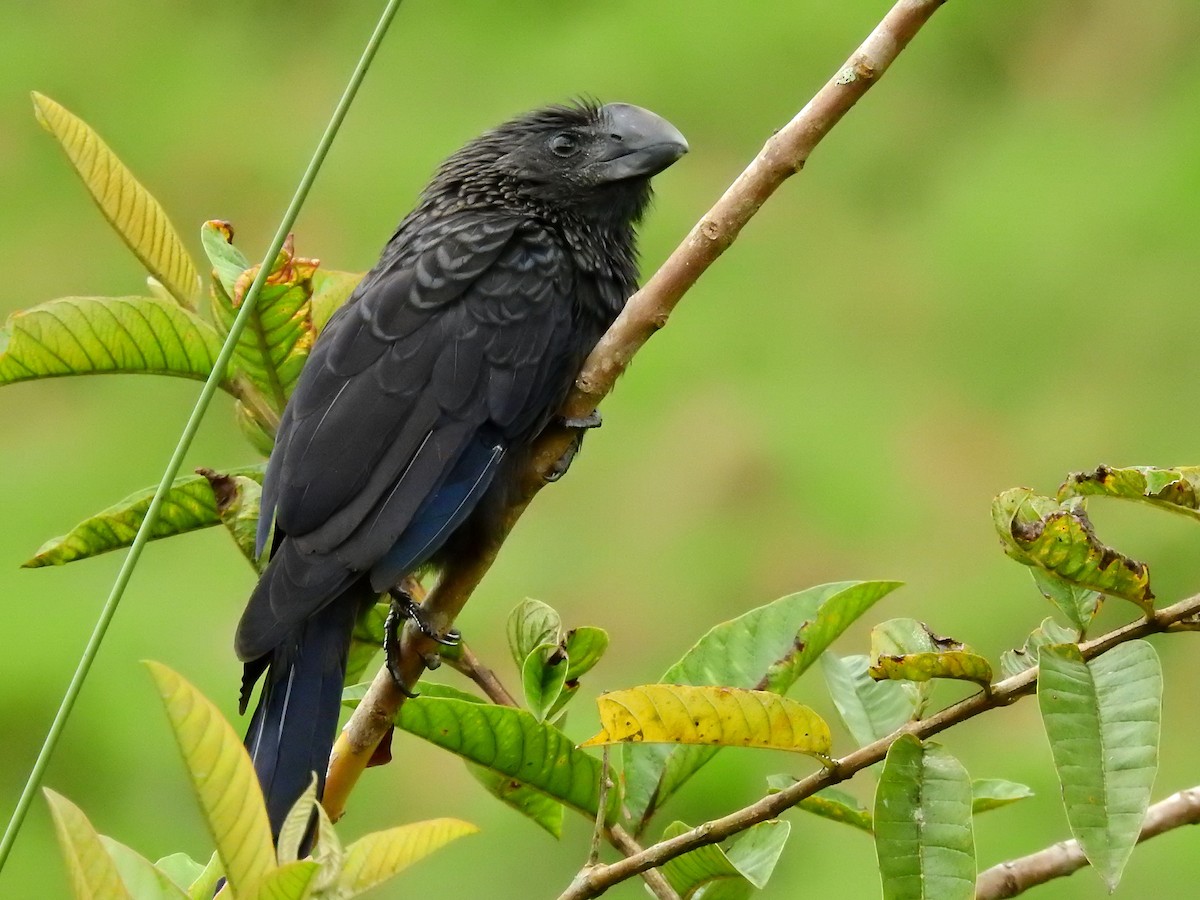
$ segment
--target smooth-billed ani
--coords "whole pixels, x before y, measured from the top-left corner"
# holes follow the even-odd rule
[[[355,620],[373,600],[425,562],[444,567],[473,554],[493,529],[535,438],[561,406],[583,361],[636,287],[635,229],[651,198],[650,179],[687,152],[685,139],[671,124],[647,110],[625,104],[583,104],[545,107],[512,120],[470,142],[442,165],[384,249],[380,260],[320,334],[284,412],[264,482],[258,540],[260,553],[270,540],[271,555],[238,626],[234,648],[245,665],[241,708],[264,671],[264,685],[246,737],[275,832],[316,771],[322,785],[336,729],[348,647]]]

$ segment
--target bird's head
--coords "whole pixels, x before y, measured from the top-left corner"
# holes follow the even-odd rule
[[[582,102],[541,108],[511,120],[475,139],[447,160],[435,178],[434,185],[442,188],[454,186],[459,197],[521,203],[555,212],[567,212],[595,223],[625,225],[638,220],[650,199],[650,178],[667,168],[689,150],[683,135],[665,119],[643,108],[623,103],[601,104]]]

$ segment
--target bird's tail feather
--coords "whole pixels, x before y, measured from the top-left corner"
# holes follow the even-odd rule
[[[335,737],[351,635],[360,606],[351,590],[332,601],[303,624],[296,644],[274,651],[244,742],[252,758],[265,800],[273,835],[277,840],[281,826],[292,806],[309,785],[315,771],[318,781],[318,797],[323,789],[327,764]]]

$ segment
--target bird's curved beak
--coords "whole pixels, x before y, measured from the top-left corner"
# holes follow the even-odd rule
[[[666,169],[689,151],[688,143],[681,133],[668,121],[644,108],[622,103],[611,103],[600,109],[600,125],[609,132],[605,150],[596,167],[596,174],[599,180],[607,182],[641,177],[648,178]]]

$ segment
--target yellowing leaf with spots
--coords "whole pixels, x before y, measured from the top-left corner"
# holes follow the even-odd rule
[[[193,309],[201,286],[195,266],[163,209],[158,202],[121,162],[116,155],[84,121],[50,98],[35,92],[32,96],[38,121],[57,139],[105,217],[151,275],[181,304]]]
[[[253,897],[268,875],[276,868],[275,855],[263,797],[250,760],[240,738],[214,705],[180,675],[160,663],[147,662],[184,758],[188,773],[224,867],[231,893],[236,897]]]
[[[1188,466],[1171,468],[1139,467],[1115,468],[1101,465],[1092,473],[1073,473],[1058,490],[1058,500],[1063,501],[1076,496],[1096,495],[1141,501],[1149,505],[1200,520],[1200,466]]]
[[[460,837],[476,833],[479,829],[468,823],[454,818],[441,818],[409,824],[370,834],[351,844],[347,849],[337,887],[337,898],[354,897],[387,880],[410,865]]]
[[[872,663],[867,673],[873,678],[923,682],[933,679],[953,679],[974,681],[986,687],[992,680],[992,670],[986,659],[973,652],[970,647],[953,639],[937,635],[923,623],[910,618],[896,618],[874,626],[871,635]]]
[[[593,746],[622,742],[670,743],[752,747],[793,751],[826,758],[832,748],[828,725],[809,708],[771,692],[730,688],[656,684],[607,693],[597,698],[603,731],[580,746]]]

